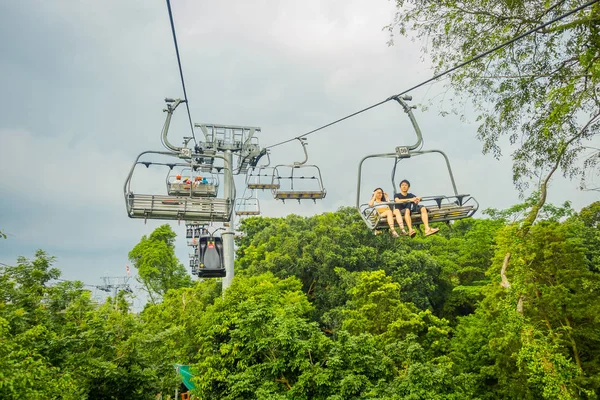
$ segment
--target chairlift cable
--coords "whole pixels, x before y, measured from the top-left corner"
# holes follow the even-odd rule
[[[596,3],[600,0],[592,0],[553,19],[529,30],[491,49],[477,55],[473,57],[418,84],[395,95],[391,96],[385,100],[377,103],[339,119],[301,135],[266,147],[268,149],[302,138],[364,112],[381,105],[442,77],[450,73],[509,45],[546,27],[567,17]]]
[[[281,145],[307,136],[318,131],[333,125],[347,119],[369,110],[387,102],[388,101],[392,100],[392,97],[385,100],[353,113],[342,118],[325,125],[306,133],[301,135],[284,141],[267,147],[265,148],[267,149]]]
[[[172,13],[171,7],[170,0],[166,0],[169,16],[170,22],[174,43],[178,65],[182,86],[184,97],[184,101],[186,106],[192,137],[194,141],[195,145],[198,145],[195,137],[193,125],[190,112],[189,105],[185,83],[184,78],[179,50],[176,35]]]

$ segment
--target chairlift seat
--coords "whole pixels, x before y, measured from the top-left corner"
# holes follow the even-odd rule
[[[448,196],[432,196],[425,198],[419,203],[428,209],[429,223],[442,222],[447,222],[471,217],[478,210],[478,204],[476,200],[468,195]],[[363,218],[371,230],[379,230],[390,229],[386,218],[381,216],[375,208],[364,205],[362,213]],[[423,223],[419,212],[411,212],[411,219],[413,226],[417,226]],[[398,226],[396,219],[394,217],[394,223],[397,228]],[[475,204],[464,204],[472,200]]]
[[[284,201],[288,199],[297,200],[315,200],[324,199],[326,195],[326,189],[324,188],[320,170],[316,165],[308,165],[296,162],[292,165],[279,165],[273,168],[272,183],[280,183],[280,187],[272,189],[274,199]]]
[[[236,215],[241,216],[253,216],[260,215],[260,211],[254,210],[236,210],[235,213]]]
[[[321,191],[275,191],[274,198],[279,200],[292,199],[302,200],[303,199],[313,199],[313,200],[325,198],[326,194],[325,190]]]
[[[246,188],[253,189],[258,189],[262,190],[267,189],[267,190],[272,189],[278,189],[280,188],[280,184],[276,183],[248,183]]]
[[[194,185],[179,183],[168,183],[168,195],[173,196],[182,196],[203,197],[217,197],[217,186],[213,184],[204,184]]]
[[[234,205],[234,211],[237,216],[251,216],[260,215],[260,207],[258,198],[253,196],[252,191],[248,197],[243,197],[236,199]],[[246,192],[245,190],[244,195],[245,196]],[[254,189],[250,189],[251,191]]]
[[[231,214],[231,207],[227,199],[183,197],[127,193],[126,204],[129,217],[134,218],[172,220],[190,220],[210,222],[229,222]]]

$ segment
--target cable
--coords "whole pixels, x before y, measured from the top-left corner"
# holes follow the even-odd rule
[[[181,81],[184,95],[184,101],[186,105],[187,112],[192,135],[195,144],[197,147],[197,142],[195,137],[193,125],[191,117],[184,78],[183,74],[181,61],[178,46],[174,24],[170,2],[170,0],[166,0],[167,4],[172,33],[173,37],[174,43],[178,64]]]
[[[424,85],[440,78],[468,64],[486,56],[523,38],[545,27],[563,19],[596,3],[600,0],[593,0],[585,4],[569,11],[543,24],[538,26],[503,43],[495,47],[461,63],[439,74],[435,75],[431,78],[418,84],[395,95],[391,96],[385,100],[375,104],[337,120],[301,135],[275,144],[265,148],[268,149],[302,138],[354,116],[383,104],[400,96],[418,88]]]
[[[394,98],[389,98],[385,100],[356,112],[337,120],[306,133],[301,135],[273,145],[266,147],[267,149],[281,145],[304,137],[316,132],[325,128],[333,125],[344,120],[352,117],[361,113],[369,110],[387,102]]]

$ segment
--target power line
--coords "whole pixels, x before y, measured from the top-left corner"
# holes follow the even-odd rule
[[[486,56],[523,38],[531,34],[567,17],[592,5],[600,0],[593,0],[585,4],[569,11],[545,23],[515,37],[491,49],[477,55],[439,74],[435,75],[431,78],[388,98],[387,99],[358,111],[320,127],[296,137],[283,141],[267,147],[266,149],[272,148],[304,137],[345,120],[376,107],[418,88],[424,85],[440,78],[468,64]]]
[[[195,137],[193,125],[191,117],[184,78],[183,74],[181,61],[178,46],[172,13],[171,7],[170,0],[166,0],[167,4],[170,22],[174,43],[178,64],[181,81],[184,95],[184,100],[186,107],[192,136],[196,145],[198,144]]]

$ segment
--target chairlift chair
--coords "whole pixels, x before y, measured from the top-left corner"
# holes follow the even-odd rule
[[[373,231],[377,230],[390,229],[386,218],[381,218],[376,208],[365,204],[360,204],[362,166],[365,160],[373,158],[391,158],[395,160],[392,176],[392,185],[396,191],[395,175],[397,163],[402,160],[415,156],[432,153],[438,153],[444,157],[453,188],[454,194],[448,195],[439,195],[422,197],[420,204],[426,207],[428,211],[429,223],[440,222],[447,222],[472,217],[479,207],[477,200],[468,194],[459,194],[448,158],[444,152],[439,150],[417,150],[422,143],[422,133],[412,112],[412,108],[405,102],[411,99],[410,96],[393,98],[404,108],[409,117],[417,135],[417,142],[409,146],[399,146],[394,153],[377,154],[365,156],[359,163],[356,206],[363,220],[368,228]],[[411,214],[411,220],[414,227],[423,223],[419,214]],[[390,201],[388,205],[392,207],[397,203]]]
[[[272,187],[273,197],[277,200],[281,200],[284,202],[289,199],[301,201],[302,200],[313,200],[316,204],[316,200],[325,198],[326,192],[324,187],[320,170],[316,165],[305,165],[308,159],[305,138],[298,138],[302,145],[305,156],[305,160],[301,162],[295,162],[291,165],[278,165],[274,167],[272,178],[273,183],[278,182],[278,187]]]
[[[234,211],[237,216],[253,216],[260,215],[260,207],[258,197],[254,194],[254,190],[250,190],[249,194],[245,196],[246,189],[243,196],[235,200]]]
[[[270,167],[270,160],[269,153],[265,152],[268,159],[268,164],[249,168],[246,174],[246,186],[248,189],[267,190],[279,189],[280,185],[279,179],[274,179],[274,167]]]
[[[131,184],[136,168],[142,165],[147,167],[154,166],[166,166],[171,169],[188,167],[193,170],[202,166],[190,160],[185,163],[178,162],[170,163],[139,161],[143,155],[158,155],[182,158],[180,154],[170,152],[146,151],[138,155],[126,179],[124,186],[124,194],[128,216],[134,218],[187,221],[212,222],[226,222],[230,221],[233,209],[234,189],[232,184],[227,193],[224,193],[223,197],[194,197],[191,192],[185,195],[141,194],[133,191]],[[222,171],[232,179],[230,166],[225,165]],[[215,157],[223,158],[217,155]]]

